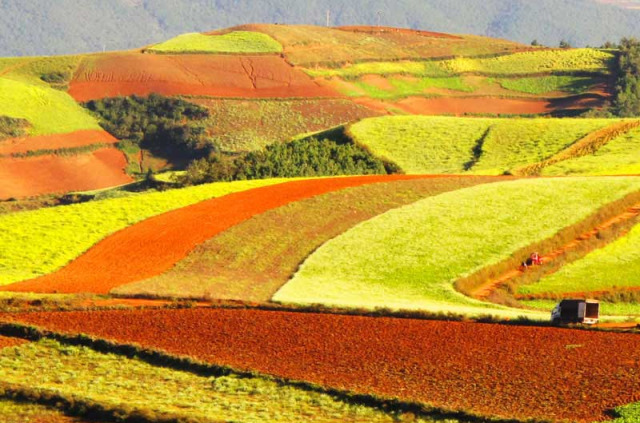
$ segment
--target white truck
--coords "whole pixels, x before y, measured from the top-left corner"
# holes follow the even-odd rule
[[[568,299],[564,299],[555,307],[551,313],[551,322],[555,324],[567,324],[571,323],[596,324],[599,318],[599,310],[600,306],[598,300]]]

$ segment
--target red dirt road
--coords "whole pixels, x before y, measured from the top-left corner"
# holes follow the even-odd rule
[[[27,313],[0,316],[58,331],[88,334],[125,343],[133,343],[179,355],[187,355],[203,361],[245,369],[352,391],[427,403],[451,410],[462,410],[483,415],[522,419],[531,418],[585,422],[604,419],[606,409],[640,400],[640,335],[548,328],[303,313],[213,309],[183,309],[175,310]]]
[[[306,198],[344,188],[379,182],[430,177],[435,176],[378,175],[294,181],[232,194],[200,203],[151,218],[118,232],[103,240],[67,266],[52,274],[2,287],[0,290],[28,292],[54,292],[65,293],[88,292],[103,294],[118,286],[156,276],[168,270],[198,245],[228,228],[264,211]]]
[[[19,153],[25,153],[31,151],[46,150],[50,150],[79,147],[100,143],[109,144],[114,144],[119,141],[106,131],[100,130],[82,130],[70,133],[38,136],[14,138],[7,139],[0,142],[0,155],[9,155]]]
[[[99,98],[157,93],[165,95],[190,95],[252,98],[339,97],[336,93],[315,83],[310,77],[286,63],[284,59],[277,55],[253,56],[195,54],[173,55],[144,54],[131,52],[103,55],[85,59],[78,69],[70,85],[69,93],[78,101],[86,101]]]
[[[124,171],[126,164],[126,159],[123,153],[114,148],[104,148],[90,153],[71,156],[63,156],[49,155],[26,158],[0,158],[0,199],[28,197],[47,194],[98,189],[125,184],[133,181]]]

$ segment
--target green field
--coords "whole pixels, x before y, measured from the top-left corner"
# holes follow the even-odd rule
[[[242,422],[246,423],[271,422],[305,422],[311,419],[315,422],[336,423],[349,422],[394,423],[401,417],[364,406],[348,404],[326,394],[310,391],[258,377],[241,377],[231,374],[227,376],[207,377],[163,367],[157,367],[137,359],[131,359],[112,354],[102,354],[88,348],[68,346],[46,339],[37,342],[0,350],[0,364],[3,370],[2,380],[28,389],[36,389],[54,392],[64,397],[101,405],[106,409],[123,410],[125,415],[138,411],[152,421],[159,417],[189,418],[194,422]],[[414,422],[425,423],[431,421],[417,418]]]
[[[619,121],[607,119],[553,119],[546,118],[542,119],[504,119],[496,120],[484,141],[482,148],[482,154],[472,169],[473,173],[488,174],[500,174],[531,163],[535,163],[548,158],[564,149],[590,133]]]
[[[364,222],[325,244],[305,261],[289,283],[276,293],[274,300],[289,303],[319,303],[357,307],[384,307],[459,312],[473,314],[490,313],[515,316],[519,311],[503,309],[473,300],[455,291],[453,284],[455,280],[508,258],[513,252],[554,235],[561,229],[581,221],[600,207],[640,188],[640,178],[587,178],[531,179],[481,185],[435,196],[386,213]]]
[[[578,175],[582,174],[597,175],[613,175],[640,174],[640,128],[637,128],[609,142],[593,154],[560,162],[543,169],[542,174],[551,176],[560,175]]]
[[[28,57],[26,58],[0,58],[0,74],[5,78],[28,83],[34,85],[64,87],[71,78],[75,70],[82,59],[82,55],[74,55],[72,56]]]
[[[618,417],[613,420],[607,421],[607,423],[637,423],[640,419],[640,402],[632,404],[615,408],[616,413],[618,413],[620,417]]]
[[[495,178],[434,178],[373,184],[341,190],[289,204],[266,212],[245,221],[227,230],[199,246],[169,271],[157,277],[116,288],[113,292],[120,295],[142,295],[178,298],[184,297],[237,299],[247,301],[268,301],[279,288],[286,283],[302,261],[321,245],[361,222],[393,208],[408,204],[429,196],[482,183],[495,181]]]
[[[370,62],[358,63],[335,69],[308,69],[304,70],[312,77],[322,77],[326,78],[335,77],[339,77],[347,79],[354,79],[366,75],[381,75],[385,76],[394,75],[407,75],[425,77],[451,77],[454,73],[442,68],[441,62],[435,61],[393,61],[391,62]]]
[[[366,119],[349,127],[348,132],[356,142],[369,148],[375,155],[386,158],[396,163],[406,172],[412,174],[435,173],[463,173],[469,171],[475,174],[501,174],[525,165],[538,162],[552,156],[590,133],[619,121],[611,119],[563,119],[541,118],[536,119],[466,118],[415,116],[396,116]],[[630,150],[625,152],[628,161],[637,154]],[[606,168],[608,162],[604,161],[599,165]]]
[[[75,102],[72,97],[64,92],[42,85],[36,85],[2,77],[0,81],[0,114],[16,118],[22,118],[28,120],[32,126],[30,131],[31,135],[39,135],[65,133],[87,129],[101,129],[96,120],[84,109]]]
[[[499,79],[496,81],[504,88],[509,90],[538,95],[556,92],[562,92],[568,94],[579,94],[589,90],[592,87],[599,82],[597,79],[586,77],[564,76],[546,76],[542,77]]]
[[[524,294],[603,291],[617,288],[640,287],[640,225],[636,225],[627,235],[600,249],[596,250],[579,260],[564,266],[558,271],[543,278],[537,283],[520,287],[519,293]]]
[[[490,119],[461,119],[449,117],[395,116],[366,119],[349,127],[348,132],[356,142],[367,147],[377,156],[386,158],[396,163],[408,174],[435,173],[464,173],[466,164],[473,159],[473,148],[494,121]]]
[[[365,96],[371,98],[383,100],[392,100],[404,98],[411,96],[423,96],[428,93],[428,89],[443,89],[468,93],[473,91],[477,88],[467,84],[459,77],[431,78],[390,77],[387,79],[389,86],[388,88],[382,88],[369,83],[363,80],[357,80],[352,82],[355,88],[343,89],[342,93],[348,96],[355,97]]]
[[[0,286],[50,273],[68,263],[103,238],[140,220],[207,199],[253,188],[283,182],[283,179],[260,180],[217,183],[163,192],[146,193],[125,197],[72,205],[47,208],[31,211],[0,215]]]
[[[265,34],[257,32],[243,31],[234,31],[221,35],[208,35],[197,33],[184,34],[149,48],[148,51],[162,53],[273,53],[278,53],[282,51],[282,46],[276,40]]]
[[[626,317],[633,316],[640,317],[640,303],[632,303],[620,302],[614,303],[610,302],[600,301],[600,312],[601,316],[621,316]],[[557,305],[558,301],[554,300],[521,300],[520,303],[531,308],[549,312]]]

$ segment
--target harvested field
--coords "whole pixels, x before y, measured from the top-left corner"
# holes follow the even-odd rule
[[[126,162],[124,154],[115,148],[104,148],[90,153],[71,156],[61,156],[49,155],[30,158],[0,158],[0,178],[3,182],[0,188],[0,199],[15,197],[27,197],[45,194],[98,189],[128,183],[133,180],[124,172]]]
[[[478,184],[502,180],[497,178],[452,177],[389,182],[350,188],[300,201],[260,214],[233,227],[200,245],[168,272],[151,279],[116,288],[113,292],[122,295],[143,295],[170,297],[198,297],[252,301],[269,301],[273,295],[295,272],[299,264],[319,246],[360,222],[371,218],[392,208],[399,207],[429,196]]]
[[[81,333],[162,350],[172,354],[187,355],[200,360],[358,392],[421,402],[452,410],[462,410],[481,415],[523,419],[530,418],[584,422],[606,419],[605,410],[640,400],[640,339],[638,335],[547,328],[385,318],[248,310],[187,309],[123,311],[6,314],[5,319],[12,319],[58,331]]]
[[[387,107],[391,106],[413,114],[434,115],[442,114],[453,115],[476,114],[544,114],[559,110],[587,109],[593,107],[601,107],[605,99],[598,96],[597,98],[582,98],[574,100],[546,100],[476,97],[436,97],[432,98],[416,97],[411,97],[392,103],[386,103]],[[370,102],[375,102],[375,100],[367,100],[355,99],[357,103],[366,105]]]
[[[51,150],[80,147],[98,143],[109,144],[114,144],[119,141],[105,130],[83,130],[65,134],[13,138],[0,141],[0,155],[7,155],[32,151],[43,150]]]
[[[184,95],[258,98],[333,97],[338,96],[329,89],[321,87],[305,74],[289,65],[279,56],[226,56],[194,54],[166,55],[131,53],[114,53],[114,54],[95,56],[83,60],[70,84],[69,93],[78,101],[86,101],[99,98],[157,93],[165,95]]]
[[[79,292],[107,293],[112,289],[121,285],[146,279],[160,274],[168,270],[198,245],[221,232],[257,214],[309,197],[345,188],[373,183],[416,178],[425,178],[425,176],[386,175],[380,176],[345,177],[295,181],[228,195],[220,198],[209,200],[151,218],[114,234],[97,244],[76,260],[55,273],[38,278],[6,286],[2,290],[19,291],[72,293]]]
[[[7,337],[0,335],[0,349],[8,347],[11,347],[23,344],[29,342],[25,340],[20,338]]]

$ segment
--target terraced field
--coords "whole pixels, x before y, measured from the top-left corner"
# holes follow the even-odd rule
[[[218,183],[160,193],[150,193],[68,206],[49,208],[0,216],[0,286],[49,273],[61,267],[81,254],[101,239],[108,235],[139,221],[161,213],[211,198],[256,187],[279,183],[283,180],[273,179],[262,181],[247,181],[227,183]]]
[[[362,223],[322,246],[304,262],[292,279],[272,297],[277,301],[308,304],[320,303],[356,307],[385,307],[459,312],[477,314],[485,312],[500,313],[500,309],[490,310],[488,304],[472,300],[455,291],[452,284],[455,280],[506,258],[514,251],[552,236],[561,229],[578,222],[607,203],[639,189],[640,178],[564,178],[522,180],[482,185],[435,196],[386,213]]]
[[[148,48],[147,51],[159,53],[242,53],[246,54],[265,53],[278,53],[282,51],[282,46],[276,41],[267,35],[258,32],[242,31],[234,31],[219,35],[209,35],[197,33],[183,34],[171,39]]]
[[[200,245],[169,271],[157,277],[116,288],[113,292],[124,296],[139,295],[177,298],[184,297],[219,299],[232,299],[257,302],[268,301],[279,288],[286,283],[302,261],[317,248],[327,241],[361,222],[393,208],[402,206],[432,195],[478,184],[498,181],[498,178],[471,178],[447,177],[382,183],[350,188],[300,201],[262,213],[231,228]]]

